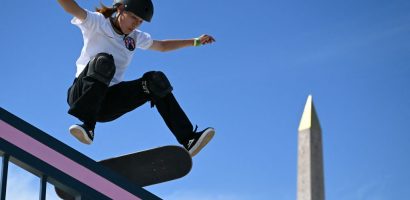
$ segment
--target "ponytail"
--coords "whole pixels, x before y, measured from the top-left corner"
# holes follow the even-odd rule
[[[111,17],[116,11],[116,8],[114,7],[107,7],[101,3],[101,8],[96,8],[96,12],[98,12],[104,15],[105,18]]]

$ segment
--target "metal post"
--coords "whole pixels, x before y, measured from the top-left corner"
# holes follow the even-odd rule
[[[2,168],[1,177],[1,183],[0,200],[5,200],[6,196],[7,182],[8,168],[9,156],[6,152],[3,156]]]
[[[41,178],[40,190],[40,194],[39,199],[42,200],[46,200],[46,195],[47,181],[47,177],[46,175],[42,175]]]

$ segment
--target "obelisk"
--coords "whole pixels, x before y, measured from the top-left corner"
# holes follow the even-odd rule
[[[297,188],[297,200],[325,200],[324,189],[324,172],[323,161],[322,138],[320,124],[313,103],[312,97],[310,94],[307,99],[298,130],[298,165]]]

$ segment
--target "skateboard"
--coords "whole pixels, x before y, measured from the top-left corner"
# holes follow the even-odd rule
[[[129,154],[117,157],[109,158],[98,162],[103,166],[123,177],[125,179],[139,187],[143,187],[168,181],[180,178],[188,174],[192,167],[192,158],[185,148],[178,146],[169,145]],[[63,199],[68,200],[75,199],[73,196],[56,187],[55,189],[58,196]]]

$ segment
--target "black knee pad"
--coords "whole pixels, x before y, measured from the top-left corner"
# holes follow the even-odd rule
[[[168,94],[172,92],[173,88],[170,83],[168,79],[163,72],[159,71],[152,71],[145,73],[143,76],[144,81],[142,82],[142,86],[144,90],[145,93],[150,94],[153,99],[163,98],[164,97]]]
[[[105,53],[100,53],[96,55],[96,56],[92,58],[88,64],[88,69],[87,76],[89,76],[107,85],[109,85],[115,73],[115,67],[114,60],[112,56],[112,55]]]

